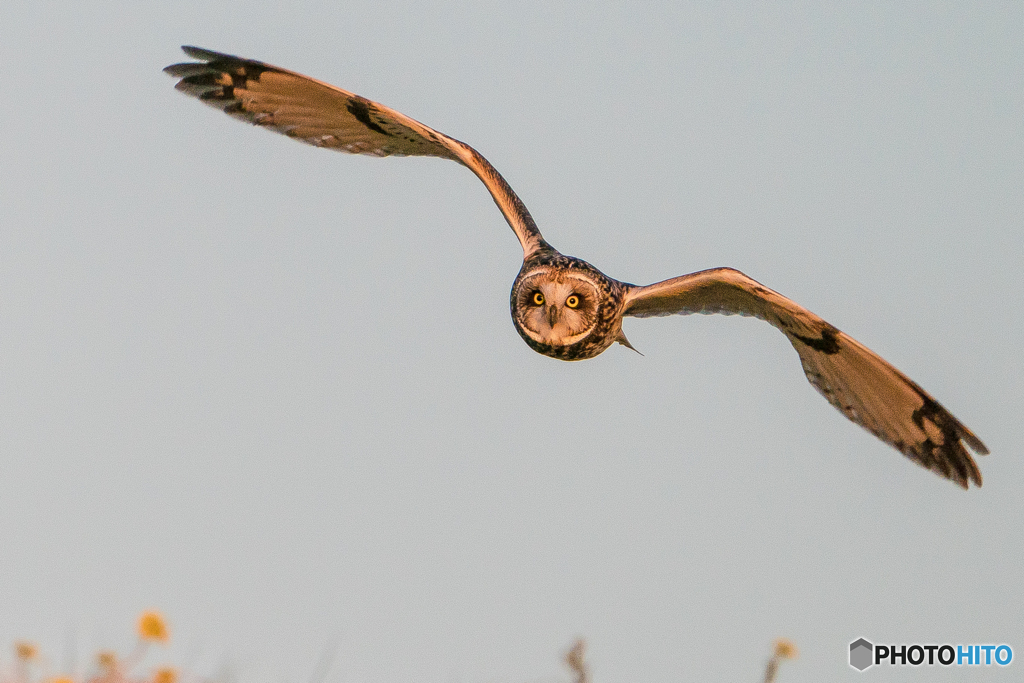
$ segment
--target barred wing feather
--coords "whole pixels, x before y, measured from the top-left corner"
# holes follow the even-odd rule
[[[349,153],[377,156],[430,156],[453,160],[469,168],[486,186],[522,245],[525,257],[547,246],[529,212],[508,184],[485,158],[469,146],[385,106],[310,77],[257,61],[184,45],[182,51],[198,61],[174,64],[165,68],[165,72],[180,79],[176,86],[178,90],[241,120],[269,129],[308,144]]]
[[[983,483],[980,471],[964,444],[981,456],[989,451],[975,435],[911,379],[866,347],[801,306],[734,269],[720,268],[698,272],[644,287],[633,286],[627,294],[624,316],[643,317],[698,313],[754,316],[769,323],[784,333],[797,351],[808,381],[839,411],[920,465],[950,479],[965,489],[972,482],[979,487]]]

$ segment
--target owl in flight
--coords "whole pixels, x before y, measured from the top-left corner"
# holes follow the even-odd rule
[[[581,259],[561,254],[544,239],[524,204],[493,166],[473,148],[385,106],[311,78],[267,64],[186,45],[183,52],[198,61],[174,64],[163,70],[180,79],[175,88],[234,117],[318,147],[374,156],[432,156],[452,160],[468,168],[483,182],[523,247],[524,263],[511,288],[511,314],[515,328],[529,347],[542,354],[565,361],[591,359],[617,342],[632,349],[622,330],[622,318],[715,313],[758,317],[780,330],[796,349],[808,381],[840,412],[920,465],[968,489],[969,481],[980,487],[983,477],[965,445],[981,456],[989,452],[982,441],[919,386],[871,350],[796,303],[732,268],[709,269],[642,287],[614,280]]]

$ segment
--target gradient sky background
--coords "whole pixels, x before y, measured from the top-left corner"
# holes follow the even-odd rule
[[[1024,360],[1024,4],[924,3],[910,7],[668,3],[374,2],[2,2],[0,10],[0,644],[34,638],[59,661],[70,632],[83,662],[100,647],[127,648],[136,615],[147,607],[165,611],[175,639],[166,658],[210,674],[226,663],[242,681],[307,681],[326,646],[338,646],[329,682],[567,682],[560,658],[576,636],[586,636],[595,681],[758,681],[773,638],[791,637],[802,653],[779,680],[1008,681],[1024,667]],[[626,281],[646,283],[713,266],[733,266],[806,306],[883,355],[936,396],[988,444],[983,489],[966,492],[918,467],[843,418],[810,388],[785,337],[758,320],[699,316],[625,322],[639,356],[619,346],[586,363],[561,363],[533,353],[513,331],[507,298],[522,252],[483,186],[458,164],[432,159],[373,159],[320,151],[240,124],[177,93],[160,68],[183,59],[182,42],[252,57],[309,74],[386,104],[476,147],[508,178],[554,246]],[[882,643],[1010,643],[1017,654],[1011,670],[849,670],[846,644],[860,636]]]

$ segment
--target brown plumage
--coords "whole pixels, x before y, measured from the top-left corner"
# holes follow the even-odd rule
[[[616,342],[631,347],[622,331],[623,316],[644,317],[698,313],[736,314],[757,317],[780,329],[796,349],[809,382],[839,411],[922,466],[968,489],[970,481],[979,487],[983,479],[967,447],[982,456],[989,451],[975,435],[915,383],[875,353],[804,308],[733,269],[719,268],[686,275],[647,286],[636,286],[610,278],[582,260],[559,253],[545,241],[525,206],[497,171],[473,148],[387,107],[308,77],[263,63],[193,47],[182,49],[197,61],[171,65],[164,70],[180,79],[176,88],[232,116],[321,148],[378,156],[433,156],[453,160],[470,169],[485,185],[524,249],[524,263],[513,285],[510,300],[513,323],[524,340],[534,351],[563,360],[585,360],[601,353]]]

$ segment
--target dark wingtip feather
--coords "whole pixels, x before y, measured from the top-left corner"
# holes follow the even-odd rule
[[[977,464],[962,443],[958,440],[931,452],[919,450],[915,452],[902,451],[923,466],[949,479],[965,490],[969,489],[971,483],[978,487],[982,487],[982,476]]]
[[[961,424],[960,429],[959,436],[964,440],[975,453],[979,455],[988,455],[990,452],[983,442],[969,430]]]
[[[188,45],[184,45],[180,47],[184,53],[193,58],[209,62],[221,59],[241,59],[228,54]]]
[[[183,79],[175,85],[175,89],[190,96],[202,99],[208,94],[212,92],[223,92],[223,87],[208,84],[194,83],[187,79]]]
[[[162,70],[168,74],[175,77],[186,77],[206,73],[209,71],[209,67],[206,63],[190,62],[171,64]]]

